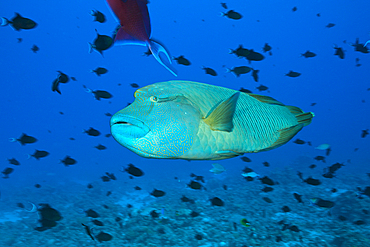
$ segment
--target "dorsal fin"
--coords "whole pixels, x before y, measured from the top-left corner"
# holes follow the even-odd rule
[[[205,123],[214,131],[222,131],[231,132],[233,128],[233,122],[232,122],[237,102],[240,92],[237,92],[221,103],[211,111],[208,115],[204,120]]]
[[[267,96],[260,95],[256,94],[248,93],[248,95],[256,99],[261,102],[270,104],[275,105],[279,105],[284,106],[284,104],[278,101],[271,97]]]

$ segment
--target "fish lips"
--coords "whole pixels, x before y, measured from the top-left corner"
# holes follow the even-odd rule
[[[142,121],[133,117],[129,116],[124,116],[120,115],[122,116],[113,116],[110,123],[111,127],[111,131],[114,138],[119,140],[123,138],[126,139],[140,138],[145,136],[146,135],[150,132],[150,128]]]

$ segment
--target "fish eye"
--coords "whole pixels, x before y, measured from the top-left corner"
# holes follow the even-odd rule
[[[155,96],[151,96],[150,99],[152,102],[157,102],[158,100],[159,99]]]

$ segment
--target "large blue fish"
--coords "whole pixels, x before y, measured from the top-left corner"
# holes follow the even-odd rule
[[[151,39],[151,27],[149,14],[146,0],[106,0],[112,10],[115,16],[119,21],[120,25],[115,36],[115,44],[122,45],[138,45],[147,46],[150,50],[157,61],[161,64],[173,74],[177,76],[175,69],[171,66],[172,62],[168,53],[162,45]]]
[[[136,100],[127,107],[114,114],[111,119],[111,131],[114,138],[122,145],[141,156],[149,158],[161,158],[199,160],[214,160],[232,158],[243,154],[270,150],[278,147],[286,143],[304,127],[311,123],[313,113],[303,111],[297,107],[285,105],[271,97],[241,92],[223,87],[188,81],[169,81],[152,84],[137,90],[134,95]]]

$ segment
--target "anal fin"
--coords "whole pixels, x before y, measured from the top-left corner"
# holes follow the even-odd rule
[[[269,147],[258,151],[267,151],[273,149],[274,149],[285,144],[293,138],[304,126],[304,124],[299,124],[294,126],[280,130],[279,129],[280,135],[277,141],[276,141]]]

